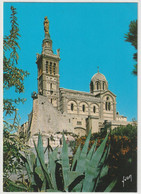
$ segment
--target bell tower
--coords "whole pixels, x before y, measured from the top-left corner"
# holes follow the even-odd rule
[[[60,53],[60,49],[57,50],[57,54],[54,54],[52,48],[52,41],[50,37],[49,30],[49,21],[47,17],[47,15],[44,19],[44,25],[45,37],[42,43],[42,51],[41,55],[39,54],[37,54],[37,59],[36,61],[38,69],[38,79],[37,77],[38,83],[38,94],[42,95],[47,97],[51,104],[58,109],[59,105],[59,69]]]

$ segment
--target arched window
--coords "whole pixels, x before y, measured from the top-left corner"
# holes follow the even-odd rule
[[[82,111],[85,112],[85,105],[82,105]]]
[[[109,96],[108,98],[107,96],[105,106],[106,111],[110,111],[111,109],[111,104],[109,100]]]
[[[96,113],[96,106],[93,106],[93,113]]]
[[[74,109],[74,105],[75,104],[71,103],[71,111],[75,110]]]
[[[52,89],[52,83],[50,83],[50,89]]]
[[[93,94],[93,88],[94,88],[92,80],[90,84],[90,89]]]
[[[97,90],[101,89],[100,88],[100,83],[98,82],[96,82]]]
[[[54,63],[53,68],[53,73],[55,76],[56,72],[56,63]]]
[[[110,112],[111,109],[111,105],[109,101],[108,103],[108,109]]]
[[[52,62],[50,62],[50,74],[52,74]]]
[[[106,102],[105,105],[105,109],[108,110],[108,102]]]
[[[46,61],[46,73],[48,73],[48,61]]]

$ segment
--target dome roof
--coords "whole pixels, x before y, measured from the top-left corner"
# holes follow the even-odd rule
[[[107,81],[104,75],[98,72],[99,73],[94,74],[91,80],[91,81],[95,81],[94,82],[98,80],[101,81],[106,81],[107,83]]]

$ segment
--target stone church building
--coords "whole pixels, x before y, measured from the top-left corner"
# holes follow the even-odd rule
[[[37,58],[36,62],[38,70],[38,93],[33,93],[32,97],[33,99],[33,108],[31,112],[28,117],[28,122],[22,125],[21,130],[29,134],[31,138],[37,135],[40,131],[44,136],[48,136],[64,130],[70,132],[74,133],[80,136],[87,134],[90,129],[92,130],[92,133],[100,131],[104,127],[106,123],[110,123],[112,129],[118,126],[128,124],[126,117],[119,114],[116,110],[116,95],[108,89],[108,82],[106,78],[103,74],[99,72],[95,73],[88,84],[90,88],[90,92],[84,92],[61,88],[59,84],[60,80],[59,69],[60,53],[60,49],[57,50],[57,54],[54,54],[52,47],[52,41],[49,32],[49,20],[45,16],[44,25],[45,37],[42,43],[42,54],[37,54]]]

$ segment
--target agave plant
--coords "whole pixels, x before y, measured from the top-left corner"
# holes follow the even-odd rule
[[[68,151],[68,147],[63,134],[63,145],[60,157],[58,157],[58,148],[54,149],[49,155],[48,163],[46,165],[44,158],[45,155],[43,147],[42,138],[40,134],[38,136],[38,145],[34,144],[36,152],[36,156],[34,153],[27,154],[21,158],[24,160],[27,171],[28,177],[25,185],[24,183],[24,190],[28,191],[45,192],[92,192],[96,191],[97,187],[99,184],[101,179],[106,175],[108,171],[108,167],[107,167],[105,162],[108,156],[110,148],[105,146],[108,138],[108,134],[99,147],[96,150],[96,141],[88,152],[89,141],[91,134],[90,132],[81,151],[80,146],[79,146],[74,156],[73,157],[73,161],[71,166],[69,162]],[[116,183],[115,179],[104,191],[109,193],[113,188]]]
[[[66,191],[77,192],[92,192],[96,191],[98,184],[103,177],[107,175],[108,171],[108,167],[105,164],[105,160],[106,162],[110,149],[110,147],[106,147],[106,143],[108,138],[108,134],[102,143],[96,151],[96,146],[97,142],[94,143],[89,152],[88,153],[88,148],[91,134],[89,131],[89,134],[87,138],[83,147],[82,152],[79,146],[73,158],[73,162],[71,167],[69,170],[69,164],[67,155],[67,143],[66,145],[64,137],[63,139],[63,145],[64,149],[62,151],[62,155],[65,155],[66,159],[62,157],[62,165],[64,182],[67,184],[64,184],[64,188]],[[116,182],[116,180],[114,180],[105,190],[105,192],[110,192],[114,186]],[[69,186],[69,179],[71,178],[70,174],[75,171],[76,177],[74,177],[74,180],[70,180],[71,184]]]

